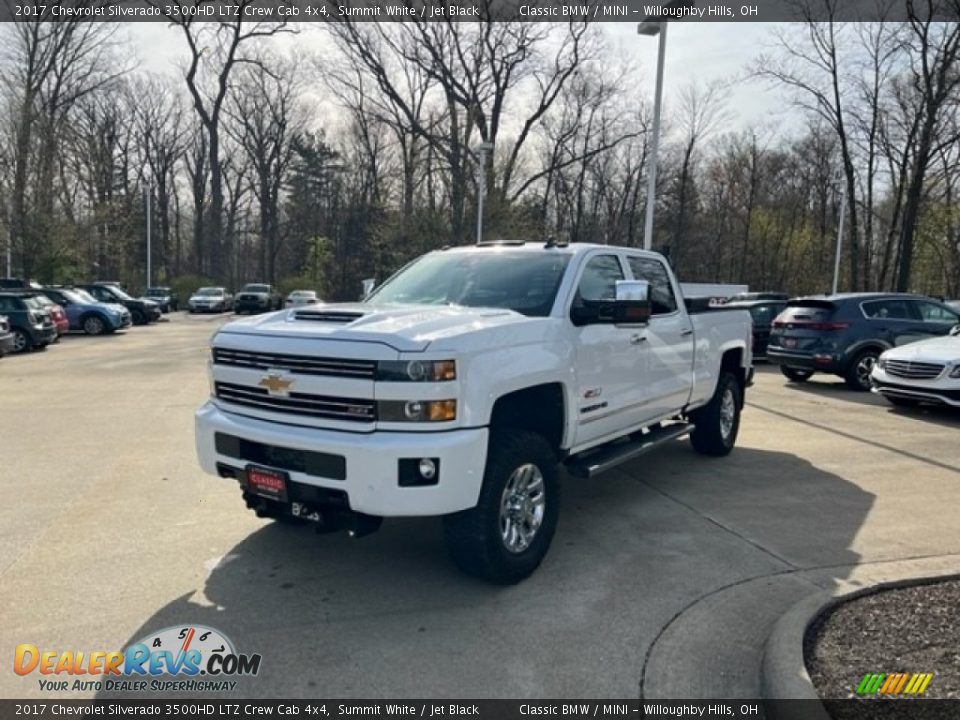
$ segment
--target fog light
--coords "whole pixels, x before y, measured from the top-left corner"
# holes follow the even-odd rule
[[[436,464],[431,458],[424,458],[419,461],[418,469],[420,474],[424,479],[431,480],[436,476]]]
[[[404,413],[407,418],[411,420],[419,420],[423,409],[422,403],[416,401],[406,402],[404,409]]]

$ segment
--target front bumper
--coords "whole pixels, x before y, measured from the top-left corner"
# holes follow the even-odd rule
[[[923,385],[916,381],[910,383],[900,378],[891,378],[882,372],[871,375],[872,391],[883,396],[919,401],[956,407],[960,407],[960,381],[952,380],[930,381]]]
[[[486,461],[488,429],[481,428],[435,432],[394,432],[380,431],[366,434],[325,430],[267,422],[223,411],[209,400],[195,413],[196,449],[204,472],[219,474],[217,464],[242,471],[248,463],[262,463],[217,452],[216,434],[220,434],[277,448],[343,457],[345,478],[341,480],[286,469],[292,482],[343,492],[351,510],[373,516],[389,517],[445,515],[474,507],[478,499]],[[416,459],[425,457],[439,459],[438,483],[430,486],[400,487],[398,465],[401,459]]]
[[[42,345],[47,345],[57,340],[58,334],[56,326],[51,324],[50,326],[33,327],[33,339],[35,344]]]
[[[4,335],[0,335],[0,356],[13,353],[14,345],[14,336],[11,332]]]

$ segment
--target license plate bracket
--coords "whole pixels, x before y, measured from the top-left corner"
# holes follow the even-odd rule
[[[796,348],[798,344],[797,338],[783,338],[783,346],[789,348]]]
[[[284,503],[288,501],[287,491],[289,480],[288,473],[254,465],[247,465],[246,470],[247,489],[251,492],[262,497]]]

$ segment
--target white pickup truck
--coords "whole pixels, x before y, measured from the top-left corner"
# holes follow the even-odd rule
[[[203,470],[239,481],[247,505],[261,516],[288,522],[312,523],[320,530],[348,529],[355,537],[374,531],[384,517],[443,516],[447,543],[460,568],[495,583],[514,583],[532,574],[548,550],[558,520],[560,464],[572,475],[588,478],[685,434],[700,453],[725,456],[735,444],[745,389],[751,374],[751,320],[745,310],[689,309],[670,268],[660,255],[633,248],[551,243],[496,243],[434,251],[410,263],[360,303],[307,306],[230,322],[211,338],[211,397],[196,413],[196,445]]]

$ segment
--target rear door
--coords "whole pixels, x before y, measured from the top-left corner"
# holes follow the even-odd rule
[[[930,328],[925,326],[913,301],[907,298],[898,297],[865,301],[861,303],[861,309],[869,324],[869,333],[862,335],[860,339],[873,338],[880,339],[886,344],[892,346],[902,345],[931,336]]]
[[[637,353],[647,356],[643,359],[644,375],[635,381],[648,386],[644,392],[647,403],[642,409],[640,421],[650,421],[675,412],[687,404],[691,392],[693,376],[694,338],[692,322],[680,305],[667,268],[663,261],[656,257],[640,255],[628,255],[628,262],[633,278],[649,282],[652,313],[649,323],[639,334],[644,338],[637,346]]]
[[[913,302],[922,324],[920,328],[925,335],[938,336],[946,335],[955,325],[960,324],[960,316],[944,305],[931,301],[918,300]]]

